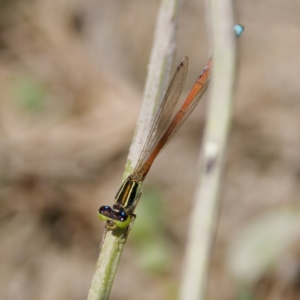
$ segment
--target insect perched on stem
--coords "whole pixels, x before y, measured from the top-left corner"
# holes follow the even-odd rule
[[[183,104],[174,117],[170,122],[171,117],[184,86],[188,68],[188,58],[185,56],[178,66],[172,79],[162,102],[155,117],[145,144],[139,158],[134,170],[125,180],[121,186],[117,194],[112,208],[109,206],[101,206],[98,213],[99,218],[106,221],[106,229],[111,230],[118,228],[127,228],[132,221],[136,218],[134,211],[141,195],[140,190],[144,180],[158,154],[170,140],[194,109],[198,103],[208,86],[210,81],[212,69],[212,59],[209,59],[205,67],[187,97]],[[243,31],[243,27],[239,24],[234,27],[237,37],[241,35]]]

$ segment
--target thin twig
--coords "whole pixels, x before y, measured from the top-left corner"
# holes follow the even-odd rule
[[[214,67],[211,98],[208,109],[208,115],[200,157],[198,184],[196,190],[194,207],[191,216],[183,275],[179,300],[194,300],[205,299],[205,294],[212,244],[215,233],[219,203],[219,196],[229,129],[231,120],[232,110],[233,89],[235,70],[235,40],[233,32],[233,19],[232,4],[230,0],[209,0],[209,5],[212,22],[213,43],[214,49],[213,53]]]
[[[135,165],[141,152],[151,125],[152,120],[159,105],[168,82],[174,56],[176,44],[175,39],[179,12],[181,4],[181,0],[162,0],[157,22],[152,52],[148,72],[143,101],[133,141],[130,150],[124,174],[124,179],[132,172]],[[116,232],[108,231],[105,235],[103,240],[100,254],[95,272],[92,281],[88,296],[88,300],[108,299],[111,289],[116,271],[127,236],[123,229]]]

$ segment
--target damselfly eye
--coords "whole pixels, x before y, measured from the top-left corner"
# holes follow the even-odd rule
[[[99,209],[98,213],[98,217],[102,220],[107,220],[107,218],[111,213],[112,209],[108,206],[101,206]]]
[[[99,209],[99,213],[102,214],[103,214],[111,212],[111,208],[108,206],[101,206]]]
[[[119,214],[118,219],[116,222],[117,226],[121,228],[125,228],[129,226],[130,221],[130,217],[123,211],[122,210]]]
[[[124,212],[123,211],[119,213],[119,215],[118,220],[122,222],[126,221],[128,217],[128,215]]]

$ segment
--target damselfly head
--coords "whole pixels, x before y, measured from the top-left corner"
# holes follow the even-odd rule
[[[109,206],[102,206],[99,208],[98,215],[99,219],[106,221],[106,228],[112,230],[116,229],[117,228],[121,228],[123,229],[129,226],[131,219],[124,210],[113,209]]]

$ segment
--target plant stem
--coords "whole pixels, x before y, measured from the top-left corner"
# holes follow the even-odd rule
[[[135,133],[128,157],[123,178],[125,178],[132,172],[144,145],[154,116],[162,98],[162,96],[166,89],[173,61],[176,45],[175,39],[178,20],[178,16],[181,4],[181,0],[162,0],[162,1],[157,21],[153,45],[144,94],[143,101],[137,124]],[[103,300],[108,299],[110,293],[117,268],[123,249],[127,239],[127,234],[126,230],[108,231],[104,234],[100,253],[95,272],[92,281],[88,296],[88,300]]]
[[[235,40],[233,32],[233,19],[232,4],[230,0],[208,0],[207,6],[209,7],[212,24],[214,70],[213,77],[211,97],[208,108],[208,116],[205,128],[203,143],[201,149],[199,159],[199,170],[194,206],[191,215],[182,281],[179,299],[184,300],[188,299],[193,300],[205,299],[205,295],[212,245],[215,233],[219,203],[219,196],[224,165],[226,147],[231,120],[232,110],[233,90],[235,70]]]

